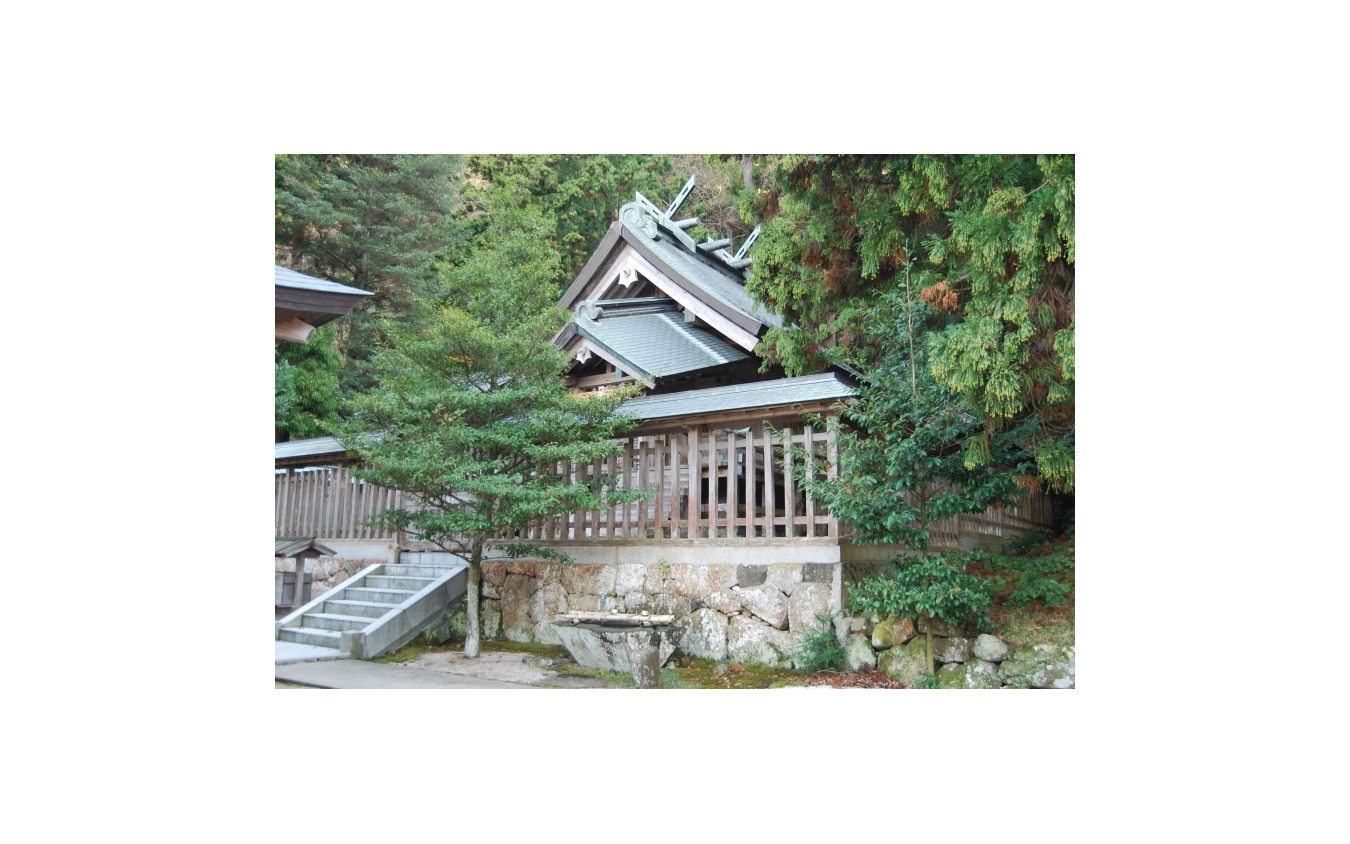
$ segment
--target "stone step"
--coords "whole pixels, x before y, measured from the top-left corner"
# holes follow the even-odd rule
[[[359,616],[374,619],[381,617],[390,611],[392,605],[388,603],[358,600],[334,600],[325,602],[321,610],[323,613],[350,616]]]
[[[330,648],[340,648],[341,640],[340,632],[306,627],[298,627],[294,628],[282,628],[279,635],[279,640]]]
[[[434,582],[435,578],[425,577],[391,577],[379,575],[365,577],[364,582],[369,588],[384,589],[394,589],[419,591]]]
[[[419,565],[392,565],[386,564],[381,571],[381,575],[404,577],[427,577],[435,579],[454,572],[458,567],[450,567]]]
[[[349,600],[395,605],[399,604],[415,594],[413,590],[393,589],[377,589],[362,587],[353,587],[345,590],[344,595]]]
[[[306,613],[302,619],[302,628],[315,628],[334,631],[361,630],[373,623],[374,619],[368,617],[352,616],[324,613]]]

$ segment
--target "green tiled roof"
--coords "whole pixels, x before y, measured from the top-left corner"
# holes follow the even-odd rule
[[[748,359],[748,355],[710,332],[686,323],[676,303],[668,299],[644,299],[594,302],[598,310],[593,320],[585,308],[575,316],[576,331],[628,364],[626,368],[638,375],[662,377],[700,370]]]

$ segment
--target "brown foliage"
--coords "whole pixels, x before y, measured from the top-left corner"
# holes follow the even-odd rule
[[[920,291],[920,299],[929,304],[937,311],[955,312],[959,307],[959,298],[957,294],[944,280]]]

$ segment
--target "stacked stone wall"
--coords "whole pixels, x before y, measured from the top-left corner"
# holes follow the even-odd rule
[[[937,622],[932,625],[932,643],[937,685],[944,688],[1075,688],[1075,647],[1046,644],[1014,649],[997,637],[986,634],[973,635],[955,626]],[[846,617],[847,631],[845,642],[848,669],[855,670],[864,665],[878,668],[907,685],[917,685],[927,672],[927,624],[909,618],[889,617],[883,620],[873,616]]]
[[[319,557],[304,560],[304,572],[313,575],[311,586],[311,600],[318,597],[346,580],[367,566],[377,564],[388,563],[388,559],[378,558],[359,558]],[[290,573],[295,571],[295,558],[276,558],[274,571]]]
[[[792,563],[753,565],[718,564],[587,564],[521,560],[513,561],[483,561],[483,636],[519,642],[561,643],[549,625],[569,611],[636,612],[675,616],[675,624],[687,627],[678,650],[690,656],[776,666],[788,663],[801,638],[818,626],[817,616],[833,616],[841,605],[839,563]]]

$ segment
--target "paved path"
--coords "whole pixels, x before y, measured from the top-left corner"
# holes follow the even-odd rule
[[[347,659],[338,649],[275,640],[275,663],[279,665],[291,663],[319,660]]]
[[[527,685],[442,672],[427,671],[396,664],[384,664],[348,659],[330,659],[322,661],[277,664],[275,668],[275,680],[324,688],[371,689],[530,689],[535,687]]]

